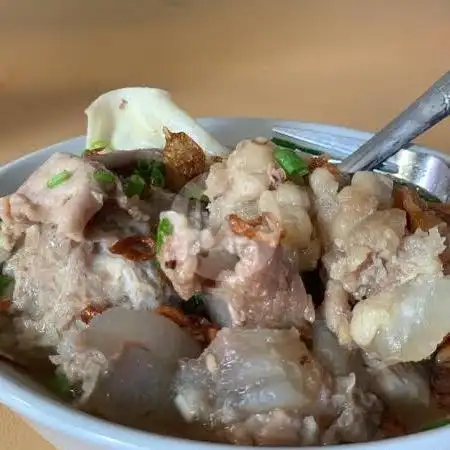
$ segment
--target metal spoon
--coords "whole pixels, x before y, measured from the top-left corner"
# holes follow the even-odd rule
[[[450,114],[450,72],[448,72],[437,81],[420,97],[404,111],[351,155],[344,159],[339,166],[341,172],[350,174],[362,170],[372,170],[396,153],[412,140],[439,122]]]

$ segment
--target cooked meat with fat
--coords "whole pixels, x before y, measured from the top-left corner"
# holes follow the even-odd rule
[[[0,217],[2,221],[2,227],[4,246],[8,249],[12,248],[16,240],[29,225],[42,223],[55,226],[59,233],[79,242],[83,239],[83,231],[90,219],[100,210],[107,199],[114,199],[121,203],[125,203],[125,198],[120,186],[115,180],[115,176],[108,171],[107,181],[103,181],[94,175],[98,170],[102,173],[107,170],[100,164],[72,155],[60,153],[56,153],[34,172],[16,192],[0,200]]]

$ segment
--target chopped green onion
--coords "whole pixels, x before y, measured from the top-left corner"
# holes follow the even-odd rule
[[[426,431],[442,427],[450,424],[450,420],[449,418],[445,418],[443,419],[437,420],[426,425],[422,426],[421,431]]]
[[[319,156],[323,154],[323,152],[311,149],[301,146],[295,144],[287,140],[282,139],[274,137],[273,136],[272,141],[272,142],[279,147],[286,148],[294,150],[300,150],[303,152],[308,153],[315,156]]]
[[[117,180],[116,179],[115,175],[107,171],[99,169],[100,170],[96,170],[93,174],[94,179],[100,182],[113,183]]]
[[[164,187],[165,183],[165,176],[164,165],[161,161],[147,160],[138,160],[136,169],[134,173],[140,176],[148,183],[152,185],[160,187]]]
[[[148,180],[151,176],[153,165],[153,160],[142,159],[137,161],[137,167],[135,172],[144,178],[144,179]]]
[[[308,174],[308,164],[293,151],[293,150],[285,148],[277,147],[274,151],[274,157],[279,166],[283,169],[287,176],[304,176]]]
[[[56,187],[61,184],[65,182],[72,177],[72,173],[70,171],[64,170],[51,178],[51,179],[47,181],[47,187],[51,189]]]
[[[104,140],[98,140],[91,143],[88,149],[90,151],[99,151],[103,150],[108,147],[109,143],[108,141]]]
[[[125,189],[125,193],[128,197],[139,196],[143,193],[146,184],[144,179],[140,175],[134,174],[133,174],[126,180]]]
[[[13,283],[14,280],[15,279],[7,275],[0,274],[0,295],[2,295],[7,288]]]
[[[78,396],[79,393],[77,387],[72,385],[66,376],[60,372],[56,372],[53,377],[48,383],[48,387],[55,393],[59,396],[68,399],[72,399]]]
[[[173,230],[173,226],[169,219],[165,217],[163,217],[160,221],[158,225],[156,237],[156,249],[157,253],[160,251],[164,243],[166,237],[172,234]]]
[[[155,161],[152,167],[150,178],[150,183],[154,186],[160,187],[164,187],[165,183],[164,163]]]

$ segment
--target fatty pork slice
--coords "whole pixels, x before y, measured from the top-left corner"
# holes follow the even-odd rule
[[[440,277],[431,276],[413,280],[373,296],[364,301],[357,304],[354,309],[350,326],[351,336],[358,345],[374,355],[384,363],[389,365],[402,362],[411,362],[424,360],[432,354],[450,331],[448,320],[450,305],[448,301],[448,294],[450,287],[450,279],[446,277]]]
[[[230,441],[237,444],[280,445],[312,445],[325,443],[354,442],[371,439],[377,431],[382,407],[375,395],[364,393],[357,388],[353,374],[333,379],[311,355],[295,330],[272,330],[262,329],[252,330],[235,328],[221,330],[216,338],[199,359],[183,362],[176,378],[176,405],[186,421],[197,421],[223,432]]]
[[[254,140],[246,140],[239,142],[226,161],[213,164],[205,182],[206,186],[205,194],[210,200],[210,222],[213,229],[218,229],[230,214],[235,213],[247,220],[258,215],[258,201],[262,193],[268,189],[271,182],[268,170],[273,166],[273,154],[274,146],[266,140]]]
[[[72,342],[70,355],[63,366],[64,370],[71,382],[81,382],[84,388],[84,396],[81,401],[83,409],[107,419],[126,425],[143,426],[155,416],[159,419],[172,417],[176,414],[171,386],[180,358],[197,358],[201,352],[200,346],[190,335],[168,319],[149,310],[135,311],[114,307],[93,318],[87,327],[79,333]],[[96,354],[99,365],[86,366],[86,358],[92,358]]]
[[[35,171],[15,193],[0,200],[0,217],[3,221],[2,227],[5,248],[10,249],[27,226],[37,223],[54,225],[59,233],[79,242],[83,239],[83,232],[87,223],[102,207],[107,198],[124,197],[115,181],[110,182],[98,181],[94,175],[98,169],[105,173],[105,168],[100,164],[72,155],[60,153],[55,153],[41,166]],[[56,180],[56,176],[61,181],[50,188],[48,184],[50,180]],[[109,176],[114,180],[113,174],[108,172]]]
[[[379,209],[387,209],[391,204],[393,181],[382,175],[369,172],[358,172],[353,176],[351,184],[339,190],[339,182],[331,172],[324,167],[315,169],[310,176],[310,184],[313,194],[313,200],[317,213],[317,218],[321,236],[326,248],[340,239],[345,239],[356,225]]]
[[[280,222],[283,232],[283,242],[295,248],[304,249],[308,247],[310,243],[313,230],[312,224],[308,213],[310,206],[310,201],[306,190],[290,182],[286,182],[278,186],[276,190],[266,191],[262,194],[259,200],[259,212],[271,212]]]
[[[53,226],[46,225],[33,225],[26,231],[24,243],[5,264],[4,271],[15,278],[12,307],[21,314],[15,319],[21,346],[29,348],[38,347],[55,347],[60,341],[62,332],[70,328],[74,321],[81,318],[85,311],[100,310],[112,305],[120,305],[131,309],[154,308],[162,302],[164,285],[158,272],[150,261],[138,263],[127,260],[120,256],[111,254],[105,242],[89,242],[77,243],[58,233]]]

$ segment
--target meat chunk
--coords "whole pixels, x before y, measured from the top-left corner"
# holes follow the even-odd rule
[[[266,213],[273,215],[279,222],[282,230],[281,243],[298,251],[299,267],[308,269],[312,269],[316,266],[318,258],[317,243],[313,234],[313,228],[310,216],[311,203],[306,188],[287,181],[285,176],[274,180],[275,166],[274,153],[274,146],[265,140],[256,139],[242,141],[236,147],[227,160],[213,165],[207,178],[205,194],[209,197],[210,225],[213,231],[218,231],[230,215],[235,215],[244,220],[252,221]]]
[[[214,235],[207,229],[200,231],[190,226],[186,218],[174,212],[168,212],[163,215],[171,221],[173,229],[172,233],[166,240],[158,258],[165,273],[172,282],[177,293],[186,300],[196,293],[201,292],[209,293],[208,305],[212,318],[223,326],[247,326],[286,327],[303,325],[305,320],[314,321],[314,309],[311,299],[307,294],[299,274],[296,253],[290,249],[279,245],[280,233],[279,226],[276,222],[264,225],[267,229],[256,231],[247,238],[244,228],[241,232],[233,225],[226,224],[219,234]]]
[[[79,242],[83,239],[83,232],[86,225],[89,221],[102,207],[107,198],[115,198],[119,201],[124,201],[124,197],[120,187],[112,173],[107,172],[108,176],[106,181],[102,181],[101,177],[94,177],[97,171],[104,173],[106,169],[98,163],[88,161],[69,154],[56,153],[40,166],[16,192],[0,200],[0,217],[3,221],[2,228],[5,248],[10,249],[17,238],[29,225],[38,223],[54,225],[59,233]],[[48,185],[53,179],[54,185]],[[59,183],[54,177],[59,177]]]
[[[354,375],[338,377],[335,383],[327,372],[313,358],[299,338],[298,332],[293,330],[249,330],[236,328],[222,330],[198,360],[184,361],[177,377],[176,390],[176,404],[186,420],[202,422],[223,431],[231,442],[243,444],[255,443],[263,445],[290,445],[332,443],[343,441],[353,442],[370,439],[375,433],[379,423],[382,407],[374,395],[364,394],[356,388]]]
[[[13,308],[22,314],[15,320],[22,345],[29,348],[40,347],[53,347],[58,344],[62,332],[70,327],[85,308],[93,305],[100,308],[115,305],[120,305],[131,308],[153,308],[159,305],[163,296],[163,283],[159,274],[151,262],[135,263],[110,253],[108,249],[112,239],[111,235],[103,241],[77,243],[58,233],[54,227],[46,225],[33,225],[27,229],[24,243],[6,263],[4,271],[14,277]]]
[[[261,326],[272,328],[295,326],[301,327],[305,320],[312,322],[314,318],[314,307],[311,299],[307,294],[301,278],[298,273],[295,255],[283,246],[272,247],[253,241],[248,243],[243,240],[238,243],[234,242],[235,250],[239,260],[233,270],[225,270],[220,275],[220,284],[212,293],[213,298],[209,302],[211,313],[223,326],[247,326],[254,327]]]

